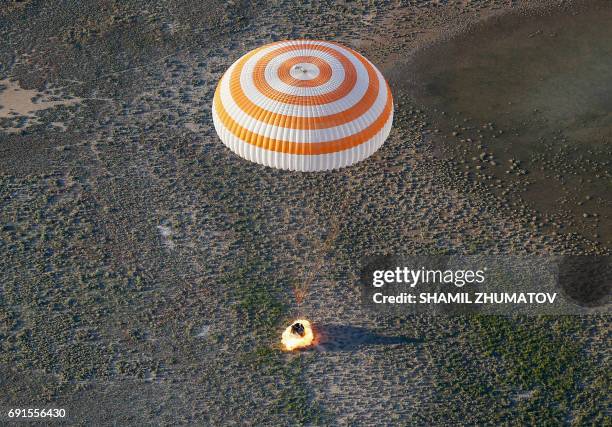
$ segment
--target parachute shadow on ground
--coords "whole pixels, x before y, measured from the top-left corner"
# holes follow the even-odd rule
[[[350,351],[372,346],[401,345],[423,343],[423,339],[396,335],[397,336],[380,335],[366,328],[347,325],[335,324],[325,324],[323,325],[317,325],[316,329],[318,337],[318,341],[316,349],[320,351]]]

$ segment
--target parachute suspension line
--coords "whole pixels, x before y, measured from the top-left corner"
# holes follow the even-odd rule
[[[327,234],[324,239],[319,240],[310,251],[314,257],[314,261],[310,264],[310,268],[305,268],[301,276],[293,287],[293,291],[296,303],[299,312],[302,303],[308,295],[310,287],[316,278],[317,274],[320,273],[325,266],[325,260],[335,249],[335,244],[342,228],[342,224],[347,224],[351,222],[348,220],[351,212],[349,210],[352,199],[351,195],[355,194],[352,190],[356,181],[349,174],[346,192],[341,197],[341,203],[331,216],[331,217],[321,222],[329,224]]]

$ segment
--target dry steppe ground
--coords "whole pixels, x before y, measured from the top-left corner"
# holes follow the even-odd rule
[[[345,170],[315,174],[280,171],[245,162],[221,145],[213,128],[210,107],[215,85],[226,68],[243,53],[269,41],[302,37],[335,40],[361,51],[386,73],[417,50],[488,17],[507,13],[544,14],[547,7],[577,8],[569,1],[345,1],[341,2],[107,1],[26,1],[5,1],[0,8],[0,76],[4,89],[17,87],[53,104],[32,113],[0,110],[0,420],[4,425],[9,407],[66,408],[70,425],[139,425],[184,423],[202,425],[329,425],[586,424],[609,425],[609,324],[607,318],[383,317],[362,309],[356,283],[362,256],[385,253],[605,253],[608,249],[577,234],[545,234],[532,226],[528,208],[503,204],[473,182],[457,178],[426,142],[431,126],[425,110],[393,84],[396,104],[395,129],[381,150],[370,159]],[[310,351],[288,355],[276,347],[281,331],[297,314],[309,317],[327,334],[328,343]],[[295,289],[306,294],[297,305]]]

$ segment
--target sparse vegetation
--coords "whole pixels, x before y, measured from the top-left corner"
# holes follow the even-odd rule
[[[271,400],[269,404],[270,412],[284,417],[291,425],[320,425],[325,424],[325,412],[320,403],[314,400],[306,376],[305,367],[315,355],[309,354],[298,354],[292,355],[284,353],[271,347],[259,347],[246,357],[253,368],[277,379],[277,394]]]

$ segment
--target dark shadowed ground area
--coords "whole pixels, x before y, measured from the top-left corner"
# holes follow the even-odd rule
[[[506,201],[521,201],[538,211],[536,223],[542,232],[574,231],[610,247],[612,236],[612,202],[609,196],[611,187],[612,89],[610,77],[612,68],[612,28],[608,24],[612,16],[612,4],[603,2],[573,13],[554,10],[539,16],[526,17],[518,15],[489,20],[467,34],[422,52],[401,74],[417,98],[427,105],[445,131],[437,139],[440,147],[462,172],[486,184]]]

